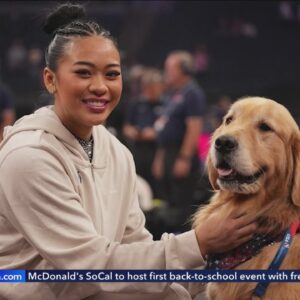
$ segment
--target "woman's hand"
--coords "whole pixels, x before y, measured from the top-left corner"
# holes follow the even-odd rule
[[[232,249],[246,242],[252,238],[257,228],[255,221],[255,216],[251,216],[245,213],[238,210],[234,210],[229,216],[225,217],[221,214],[215,213],[210,216],[195,228],[195,230],[199,246],[202,256],[209,254],[218,253],[224,252]]]

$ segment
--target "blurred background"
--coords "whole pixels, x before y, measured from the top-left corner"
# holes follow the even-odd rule
[[[206,112],[203,132],[210,134],[220,123],[230,104],[240,96],[261,96],[273,99],[285,105],[291,112],[296,120],[300,122],[300,86],[299,82],[300,62],[300,2],[296,1],[123,1],[72,1],[86,5],[87,14],[108,29],[117,40],[121,49],[124,90],[120,104],[108,120],[107,126],[117,137],[130,147],[132,128],[124,126],[133,118],[128,115],[127,108],[141,92],[141,83],[144,79],[144,85],[160,82],[155,72],[163,70],[166,57],[172,50],[187,50],[194,58],[194,77],[205,93],[206,97]],[[42,26],[47,10],[59,3],[52,1],[0,1],[0,8],[0,111],[14,111],[16,119],[30,113],[37,108],[50,103],[49,95],[44,90],[41,77],[44,64],[44,51],[51,39],[42,31]],[[207,180],[202,180],[195,192],[196,198],[195,204],[205,203],[209,197]],[[144,209],[149,212],[146,219],[153,223],[153,207],[162,205],[152,201],[148,206],[147,200]],[[204,161],[207,149],[199,150],[199,161]],[[4,114],[0,119],[7,119],[6,124],[10,123],[14,116]],[[147,188],[141,194],[156,198]],[[142,79],[143,74],[151,68],[149,77]],[[177,228],[165,228],[170,231],[181,231]],[[160,223],[152,226],[163,227]]]
[[[233,98],[246,95],[258,95],[272,98],[286,105],[298,120],[300,115],[300,86],[299,82],[300,58],[300,3],[296,1],[89,1],[79,1],[85,3],[89,15],[111,31],[118,41],[122,52],[124,68],[128,69],[136,64],[162,68],[166,55],[173,49],[183,49],[191,51],[198,59],[199,82],[206,92],[208,103],[215,103],[221,95],[227,95]],[[53,1],[0,1],[0,79],[10,87],[14,95],[17,117],[31,112],[38,97],[44,91],[40,79],[40,70],[44,64],[43,51],[50,39],[41,31],[41,25],[45,11],[57,3]],[[125,75],[126,84],[128,79]]]

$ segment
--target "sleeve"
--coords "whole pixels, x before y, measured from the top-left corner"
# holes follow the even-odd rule
[[[145,229],[145,217],[139,205],[138,198],[136,190],[136,185],[135,185],[133,197],[133,202],[129,213],[127,219],[127,223],[121,244],[127,244],[138,241],[142,241],[149,242],[153,241],[153,238],[149,231]]]
[[[172,234],[164,234],[161,241],[150,241],[149,234],[143,230],[139,242],[133,242],[129,244],[122,244],[111,241],[107,238],[97,233],[90,218],[81,205],[79,196],[74,190],[70,179],[66,174],[62,164],[53,154],[41,149],[26,147],[15,150],[7,156],[0,168],[0,189],[5,205],[5,215],[13,225],[37,251],[45,259],[58,269],[191,269],[204,264],[197,242],[194,230],[176,236]],[[161,292],[169,285],[166,283],[146,283],[138,284],[130,283],[98,284],[96,285],[100,290],[110,292],[147,292],[156,293]],[[129,219],[129,226],[143,225],[143,218],[134,203]],[[127,243],[135,239],[130,230],[125,236]]]
[[[205,97],[202,91],[191,90],[186,94],[185,109],[185,113],[186,117],[203,117],[205,112]]]
[[[139,204],[137,188],[137,178],[135,165],[134,160],[132,153],[125,147],[126,158],[128,165],[128,170],[127,172],[133,180],[132,189],[129,201],[131,201],[131,206],[127,217],[127,221],[125,231],[121,243],[126,244],[139,241],[153,241],[153,238],[149,231],[145,227],[145,216]]]

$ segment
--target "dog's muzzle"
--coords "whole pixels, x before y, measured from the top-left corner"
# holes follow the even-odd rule
[[[236,150],[238,146],[238,142],[237,141],[234,137],[227,135],[223,135],[216,139],[215,142],[214,146],[216,151],[221,154],[227,154],[231,153]]]

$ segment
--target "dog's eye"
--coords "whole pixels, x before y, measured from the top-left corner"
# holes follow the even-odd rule
[[[225,120],[225,124],[227,125],[231,123],[233,119],[233,117],[227,117]]]
[[[259,124],[259,130],[265,132],[272,131],[272,129],[269,125],[264,122],[263,122]]]

